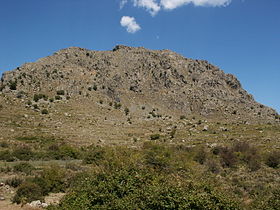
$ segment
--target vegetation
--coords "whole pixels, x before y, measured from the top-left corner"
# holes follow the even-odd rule
[[[63,90],[58,90],[57,93],[57,95],[65,95],[65,91]]]
[[[56,95],[55,98],[55,100],[62,100],[62,97],[60,95]]]
[[[47,109],[44,109],[40,112],[43,114],[48,114],[49,113]]]
[[[54,165],[37,170],[31,163],[25,162],[19,163],[13,166],[12,171],[19,173],[26,178],[13,177],[7,180],[6,183],[17,188],[13,203],[24,203],[36,200],[43,200],[45,196],[52,192],[67,192],[59,206],[50,206],[48,209],[190,209],[278,209],[279,185],[276,178],[272,185],[270,179],[278,173],[278,165],[268,165],[268,160],[274,163],[275,159],[270,157],[278,157],[279,153],[262,151],[246,142],[238,142],[225,146],[217,146],[210,148],[202,145],[191,148],[181,145],[169,145],[160,142],[159,134],[154,134],[159,141],[147,141],[139,148],[131,148],[123,146],[100,146],[94,145],[78,148],[65,144],[62,140],[45,137],[23,137],[16,139],[30,146],[26,148],[13,145],[2,150],[15,159],[44,159],[49,158],[59,160],[82,159],[82,164],[74,164],[62,166]],[[41,150],[34,151],[33,148],[41,148]],[[245,197],[251,201],[246,203]],[[258,167],[253,167],[255,162]]]
[[[17,90],[17,81],[15,80],[16,81],[11,81],[9,82],[9,86],[10,90]]]
[[[45,95],[40,93],[41,94],[34,94],[33,99],[36,103],[37,102],[41,99],[47,100],[48,98],[49,97]]]
[[[153,140],[161,139],[160,138],[160,134],[152,134],[151,136],[150,134],[150,139]]]

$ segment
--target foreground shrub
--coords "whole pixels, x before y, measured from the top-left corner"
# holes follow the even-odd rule
[[[211,187],[206,185],[199,185],[193,184],[180,186],[170,178],[151,171],[135,169],[126,169],[118,171],[111,171],[110,173],[84,174],[79,176],[75,182],[74,186],[62,201],[59,206],[49,208],[52,209],[238,209],[238,205],[236,201],[229,196],[219,193]]]
[[[17,203],[17,204],[30,202],[36,200],[42,200],[43,198],[42,192],[40,187],[36,184],[31,182],[23,182],[19,187],[15,195],[12,200],[13,203]]]
[[[65,169],[61,168],[57,166],[54,165],[50,167],[45,169],[44,169],[40,175],[40,176],[33,178],[35,179],[30,180],[35,183],[42,188],[41,189],[43,195],[47,195],[50,192],[55,192],[53,193],[62,192],[65,190],[66,178],[66,173]]]
[[[36,200],[42,200],[44,196],[51,192],[55,193],[60,192],[64,192],[67,186],[66,185],[66,172],[64,169],[60,168],[57,166],[51,166],[51,167],[43,169],[42,173],[40,175],[35,177],[29,178],[19,186],[13,199],[13,202],[18,203],[23,203],[30,202]]]

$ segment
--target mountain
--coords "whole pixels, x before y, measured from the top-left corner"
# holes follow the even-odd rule
[[[109,140],[113,142],[117,140],[124,141],[132,136],[143,137],[158,130],[168,129],[172,125],[181,120],[203,119],[208,121],[257,122],[274,122],[278,115],[276,111],[255,101],[253,97],[244,90],[235,76],[225,73],[217,67],[203,60],[195,60],[184,57],[169,50],[150,50],[140,47],[135,48],[126,46],[118,45],[111,51],[93,51],[76,47],[72,47],[58,51],[52,55],[41,59],[33,63],[27,63],[13,70],[3,73],[0,84],[0,121],[2,129],[6,130],[3,137],[12,138],[20,135],[45,134],[66,137],[73,141],[78,138],[87,139],[85,142],[93,140],[100,141]]]

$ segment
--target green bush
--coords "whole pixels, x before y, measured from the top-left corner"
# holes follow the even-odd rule
[[[166,169],[169,167],[170,167],[171,157],[171,151],[165,147],[161,145],[154,144],[150,144],[146,143],[144,146],[145,150],[144,154],[145,162],[148,165],[153,167],[153,168],[161,170]]]
[[[41,175],[38,180],[37,178],[37,183],[43,190],[44,188],[43,194],[45,195],[50,192],[56,193],[59,192],[63,192],[65,188],[66,174],[66,170],[55,165],[52,166],[48,168],[46,168],[42,171]],[[36,182],[36,180],[33,181]]]
[[[47,109],[43,109],[41,112],[41,114],[44,114],[45,115],[49,113]]]
[[[41,99],[47,100],[48,98],[49,97],[45,95],[40,93],[41,94],[34,94],[33,99],[36,103],[37,102]]]
[[[17,203],[17,204],[30,202],[36,200],[43,200],[43,197],[41,189],[37,184],[30,182],[25,182],[21,184],[17,190],[15,195],[12,200],[13,203]]]
[[[86,153],[83,159],[83,162],[87,164],[94,164],[98,165],[101,161],[105,159],[106,150],[103,148],[99,146],[92,146]]]
[[[10,80],[9,85],[10,90],[17,90],[17,81],[11,81]]]
[[[114,104],[114,108],[116,109],[120,109],[122,105],[120,104],[122,103],[118,103],[116,101]]]
[[[63,90],[58,90],[57,93],[57,95],[65,95],[65,91]]]
[[[186,116],[185,115],[181,115],[180,118],[182,120],[186,119]]]
[[[18,147],[20,148],[16,148],[13,152],[12,155],[17,159],[19,160],[28,161],[32,159],[33,157],[34,159],[35,153],[28,147]]]
[[[14,177],[7,179],[5,182],[5,184],[10,186],[16,188],[22,184],[23,183],[23,179],[18,177]]]
[[[229,167],[231,168],[236,166],[237,162],[237,158],[234,152],[230,149],[226,147],[224,147],[221,152],[220,154],[222,166],[225,167]]]
[[[92,88],[94,91],[97,91],[97,85],[95,83]]]
[[[228,196],[221,192],[216,191],[213,187],[202,184],[180,185],[176,182],[172,181],[173,178],[160,175],[152,171],[132,169],[125,169],[117,171],[112,171],[108,173],[103,172],[95,174],[80,174],[75,181],[72,188],[62,201],[59,206],[52,208],[55,209],[230,209],[239,209],[238,203],[232,197]]]
[[[29,163],[25,162],[21,163],[19,163],[14,166],[13,167],[13,171],[16,172],[22,172],[28,175],[30,175],[33,170],[35,170],[35,167]]]
[[[195,157],[194,155],[194,160],[201,164],[204,164],[206,162],[207,156],[207,152],[205,148],[204,147],[200,147],[196,152]]]
[[[12,152],[11,152],[8,150],[2,150],[4,151],[0,151],[0,160],[7,161],[7,162],[11,162],[15,161],[15,157],[13,156]]]
[[[151,136],[150,134],[150,139],[153,140],[161,139],[160,138],[160,134],[152,134]]]
[[[55,100],[61,100],[63,98],[59,95],[56,95],[55,98]]]
[[[63,160],[76,159],[80,158],[81,154],[79,149],[66,144],[59,144],[55,143],[53,144],[52,144],[48,147],[49,151],[46,155],[45,157],[46,157],[49,159]]]
[[[39,109],[38,105],[36,104],[34,104],[33,107],[35,109]]]
[[[129,114],[129,110],[126,106],[124,110],[126,116],[127,115]]]

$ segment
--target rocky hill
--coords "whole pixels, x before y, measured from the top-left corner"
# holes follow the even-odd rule
[[[111,51],[93,51],[76,47],[63,49],[50,56],[40,59],[33,63],[27,63],[16,69],[3,74],[0,84],[0,98],[1,126],[7,130],[16,130],[10,125],[19,125],[15,127],[23,134],[33,132],[40,127],[38,132],[55,134],[60,133],[74,138],[81,137],[92,139],[119,139],[123,137],[124,127],[130,127],[126,134],[137,133],[146,134],[159,127],[154,125],[166,125],[166,130],[169,122],[181,119],[193,119],[197,117],[203,119],[247,122],[254,121],[266,121],[274,122],[278,115],[275,110],[258,103],[243,88],[235,76],[225,73],[217,67],[203,60],[195,60],[186,58],[169,50],[149,50],[141,47],[137,48],[118,45]],[[13,136],[9,131],[6,136]]]

